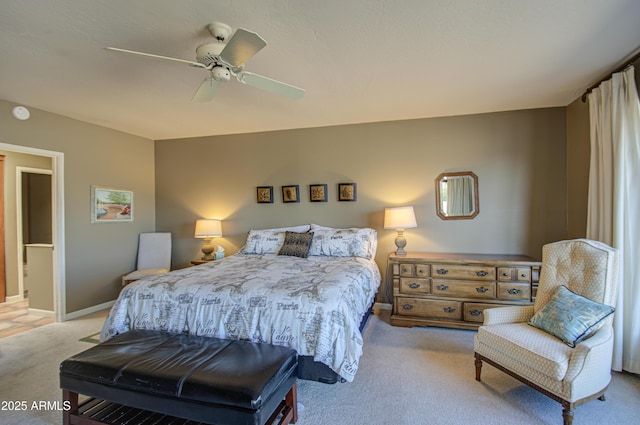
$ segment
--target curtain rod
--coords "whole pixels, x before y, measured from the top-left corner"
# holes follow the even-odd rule
[[[639,51],[629,59],[625,61],[623,65],[611,72],[607,77],[603,78],[598,82],[587,89],[583,94],[581,98],[583,103],[587,101],[587,95],[593,91],[596,88],[603,82],[609,79],[616,73],[623,71],[633,64],[636,60],[640,59],[640,51]]]

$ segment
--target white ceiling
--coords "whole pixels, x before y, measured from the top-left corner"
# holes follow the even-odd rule
[[[0,99],[157,140],[164,139],[443,116],[568,105],[640,47],[640,0],[147,0],[0,0]],[[246,64],[246,70],[307,89],[303,100],[290,100],[231,81],[222,87],[211,103],[192,103],[191,98],[208,71],[174,63],[106,51],[102,48],[111,46],[195,61],[195,47],[212,39],[205,26],[214,20],[258,32],[269,44]]]

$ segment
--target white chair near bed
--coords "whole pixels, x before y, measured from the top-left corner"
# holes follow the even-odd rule
[[[585,239],[578,239],[545,244],[542,253],[542,266],[537,295],[533,306],[512,306],[485,310],[485,320],[475,337],[476,380],[480,381],[481,364],[485,361],[562,404],[564,424],[571,425],[576,406],[596,398],[604,400],[604,394],[611,379],[613,340],[612,318],[615,301],[618,271],[618,251],[603,243]]]
[[[171,248],[172,246],[171,233],[167,232],[162,232],[158,233],[140,233],[139,240],[137,258],[137,268],[134,272],[129,273],[122,277],[122,285],[125,286],[130,283],[148,276],[163,274],[170,271],[171,263]]]

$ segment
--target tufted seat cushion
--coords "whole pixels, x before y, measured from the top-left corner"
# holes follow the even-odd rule
[[[534,369],[552,379],[560,381],[566,374],[572,349],[557,338],[550,337],[548,333],[524,323],[513,323],[509,324],[479,327],[476,339],[476,351],[483,355],[482,345],[488,346],[509,358],[512,363],[507,366],[512,367],[518,363]]]

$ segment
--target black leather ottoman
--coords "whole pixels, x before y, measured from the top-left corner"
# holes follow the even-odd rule
[[[296,387],[297,371],[297,353],[289,348],[265,344],[144,330],[132,330],[93,347],[62,362],[60,366],[60,386],[63,390],[64,399],[70,403],[71,409],[64,413],[64,424],[86,424],[97,423],[138,424],[150,419],[149,415],[158,415],[157,423],[175,423],[175,417],[207,424],[232,425],[294,424],[297,419]],[[92,397],[79,406],[78,394]]]

